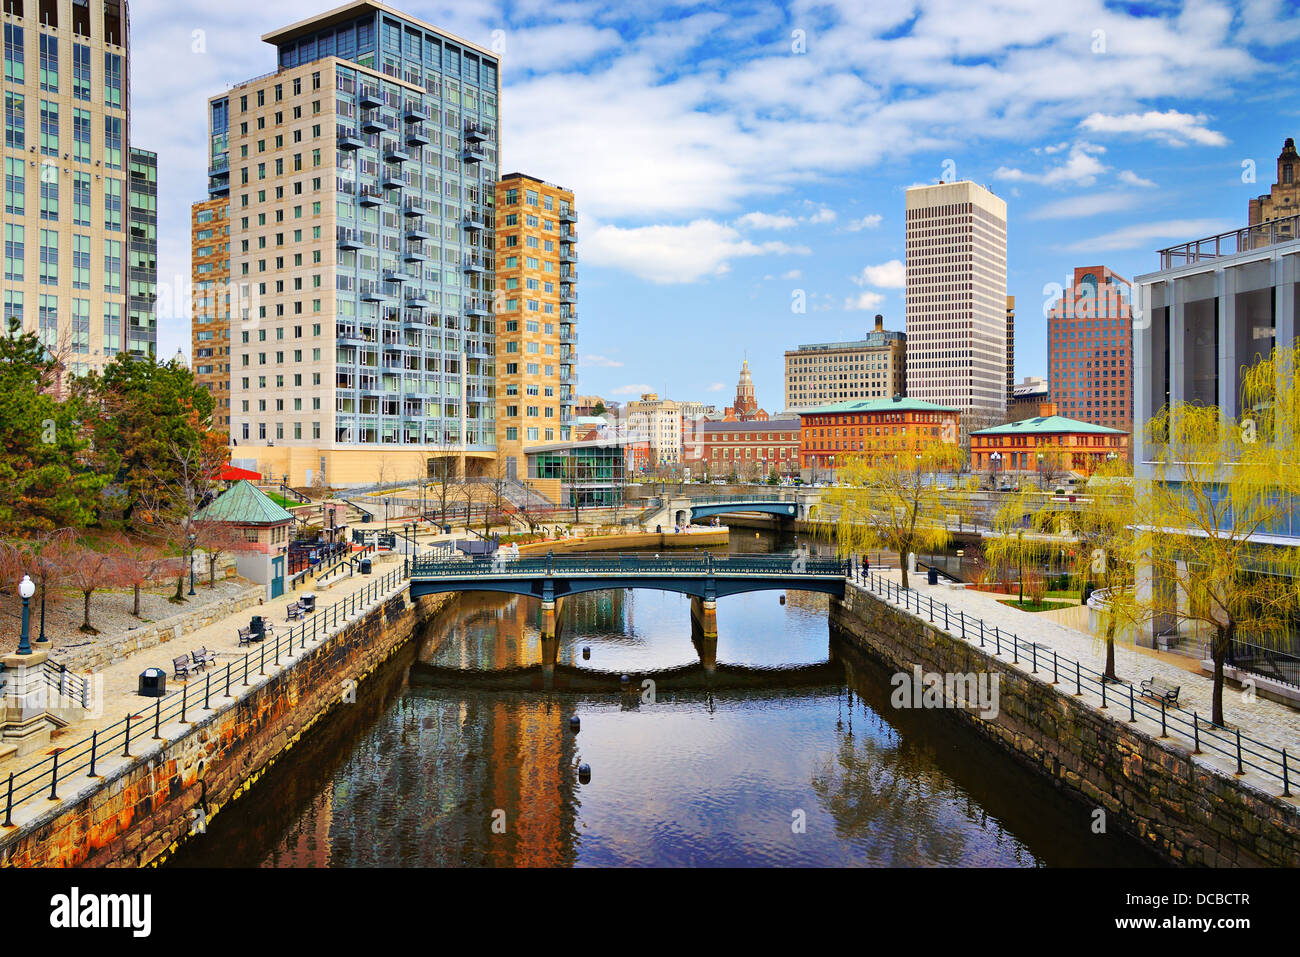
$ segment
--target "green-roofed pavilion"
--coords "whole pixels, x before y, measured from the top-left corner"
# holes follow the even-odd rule
[[[239,480],[198,513],[197,518],[201,521],[215,521],[238,525],[262,526],[294,521],[294,516],[247,480]]]

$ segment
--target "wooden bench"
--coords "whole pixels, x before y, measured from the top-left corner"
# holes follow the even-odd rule
[[[1163,679],[1154,676],[1139,683],[1143,695],[1171,705],[1177,705],[1179,697],[1181,686],[1175,685]]]
[[[182,655],[173,659],[174,669],[174,677],[178,679],[183,679],[187,678],[193,674],[195,669],[187,656]]]
[[[238,645],[242,647],[249,644],[253,640],[251,628],[238,628]]]
[[[204,647],[202,647],[196,651],[191,651],[191,658],[195,666],[202,670],[204,670],[208,664],[216,665],[216,655],[214,651],[209,650]]]
[[[287,607],[287,620],[302,619],[305,615],[305,611],[300,602],[291,602]]]

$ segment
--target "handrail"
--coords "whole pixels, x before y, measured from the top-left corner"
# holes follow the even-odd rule
[[[945,603],[858,568],[852,578],[874,597],[903,607],[907,611],[938,625],[941,619],[943,630],[983,649],[991,645],[997,658],[1010,650],[1013,664],[1019,664],[1022,657],[1031,661],[1031,677],[1050,666],[1054,684],[1064,677],[1065,683],[1075,685],[1075,696],[1094,695],[1104,704],[1128,711],[1131,722],[1140,715],[1160,724],[1163,738],[1175,733],[1191,744],[1194,754],[1207,750],[1236,761],[1238,775],[1248,768],[1282,784],[1282,796],[1290,796],[1291,757],[1286,750],[1200,718],[1198,712],[1160,702],[1159,708],[1140,698],[1131,683],[1117,683],[1075,659],[1065,658],[1053,649],[1049,659],[1046,648],[983,621]]]
[[[222,705],[212,706],[211,696],[235,701],[240,695],[231,693],[232,682],[239,687],[250,687],[252,677],[264,676],[269,657],[277,667],[282,655],[304,654],[309,642],[318,642],[330,636],[329,628],[345,624],[368,609],[373,602],[387,597],[395,585],[405,587],[406,567],[398,567],[360,590],[316,611],[307,619],[282,634],[275,630],[260,642],[259,651],[246,653],[240,662],[229,662],[225,668],[204,673],[201,687],[196,678],[164,697],[156,698],[153,706],[129,713],[125,718],[74,743],[22,771],[9,773],[7,781],[0,781],[5,812],[2,826],[12,827],[12,809],[39,797],[58,800],[58,785],[83,772],[88,777],[96,777],[96,763],[106,755],[119,754],[130,758],[130,746],[144,737],[148,740],[165,740],[160,727],[177,719],[187,724],[190,711],[210,712],[220,710]]]
[[[773,556],[684,555],[652,558],[636,553],[568,556],[564,555],[530,556],[513,559],[494,560],[490,558],[421,558],[411,564],[411,578],[463,578],[548,575],[566,577],[585,575],[617,575],[640,576],[661,574],[724,577],[746,576],[761,573],[824,578],[845,576],[849,566],[845,560],[815,558],[797,555]]]

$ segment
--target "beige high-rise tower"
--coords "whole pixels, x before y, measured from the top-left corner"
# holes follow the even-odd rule
[[[570,441],[576,371],[577,274],[576,269],[576,213],[572,191],[521,173],[509,173],[496,184],[497,305],[496,408],[498,449],[506,476],[520,479],[527,473],[524,451],[533,446]]]
[[[5,133],[0,148],[4,170],[3,240],[5,265],[0,275],[5,329],[15,320],[22,329],[36,332],[74,375],[101,367],[122,350],[142,356],[156,352],[154,305],[156,289],[156,155],[130,147],[129,26],[126,0],[3,0],[3,90]]]
[[[983,419],[1003,416],[1007,399],[1008,304],[1006,290],[1006,203],[974,182],[961,181],[908,189],[906,193],[906,276],[907,396],[960,410],[963,429],[980,427]]]

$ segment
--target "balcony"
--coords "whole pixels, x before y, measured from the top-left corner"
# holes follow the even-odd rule
[[[345,250],[356,250],[362,248],[364,244],[359,231],[349,229],[341,227],[337,229],[337,243],[339,248]]]
[[[418,241],[409,242],[403,254],[404,262],[414,263],[427,261],[429,257],[422,242]]]
[[[576,304],[577,300],[576,290],[570,285],[566,284],[561,284],[559,299],[562,304]]]
[[[391,302],[393,297],[383,290],[381,286],[376,285],[362,290],[361,299],[366,302],[381,303]]]
[[[382,132],[387,129],[380,116],[377,112],[371,111],[361,122],[360,127],[363,132],[372,134]]]
[[[559,261],[563,264],[571,264],[576,263],[576,252],[571,244],[565,244],[561,245],[559,256]]]
[[[408,293],[404,300],[406,306],[413,309],[425,309],[432,308],[432,303],[423,289],[416,289]]]
[[[405,309],[402,314],[402,324],[406,326],[411,326],[426,327],[432,324],[429,317],[419,310],[428,307],[428,299],[423,299],[425,305],[412,308]],[[406,301],[408,305],[414,301],[412,297],[408,297]]]
[[[381,185],[383,189],[402,189],[406,185],[400,171],[386,167],[381,174]]]
[[[1300,214],[1196,240],[1159,250],[1162,270],[1234,255],[1300,239]]]
[[[486,158],[485,152],[481,147],[476,144],[466,144],[462,149],[460,155],[462,162],[467,163],[482,163]]]
[[[561,224],[572,224],[577,222],[576,210],[571,207],[562,207],[559,213],[559,220]]]
[[[429,145],[431,141],[422,125],[415,125],[408,130],[405,139],[407,144],[414,148],[420,148]]]
[[[339,131],[337,140],[338,148],[346,151],[357,150],[365,146],[365,141],[359,136],[355,130],[347,129]]]
[[[390,269],[383,272],[383,277],[385,282],[402,283],[413,281],[417,278],[410,274],[400,270],[392,270]]]
[[[481,274],[489,271],[488,261],[483,257],[471,256],[467,256],[463,258],[462,267],[462,272],[469,274]]]
[[[426,210],[420,200],[416,199],[407,199],[403,206],[403,214],[408,217],[421,217],[426,214]]]
[[[486,224],[482,213],[469,211],[465,213],[462,223],[464,228],[469,231],[478,231],[484,229]]]
[[[491,302],[485,299],[465,298],[465,314],[468,316],[487,316],[491,314]]]
[[[358,96],[358,105],[363,109],[370,110],[382,107],[384,103],[380,90],[377,88],[362,86]]]
[[[425,230],[419,224],[412,224],[405,233],[405,237],[408,242],[423,242],[432,239],[432,234]]]
[[[409,161],[410,156],[399,144],[391,143],[385,146],[384,153],[385,162],[401,164]]]
[[[412,102],[407,102],[404,112],[404,118],[406,123],[412,124],[425,122],[430,118],[428,113],[420,104]]]
[[[479,124],[469,123],[465,125],[464,136],[465,143],[472,143],[476,144],[485,142],[491,138],[491,133],[488,128]]]
[[[379,206],[383,201],[383,194],[382,190],[372,187],[363,187],[359,193],[359,201],[362,206],[371,207]]]

